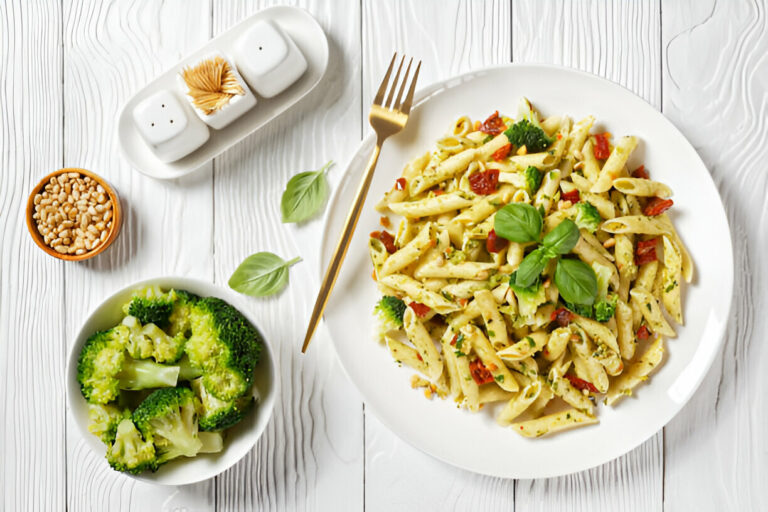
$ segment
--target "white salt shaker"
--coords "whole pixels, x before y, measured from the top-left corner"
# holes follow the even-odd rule
[[[299,79],[307,68],[307,61],[292,39],[277,25],[269,20],[255,24],[237,40],[234,50],[234,57],[243,76],[256,93],[265,98],[270,98],[282,92]]]
[[[201,121],[192,115],[188,108],[183,105],[171,91],[163,89],[146,98],[136,105],[132,113],[134,122],[139,132],[150,147],[158,159],[166,163],[175,161],[191,153],[201,146],[208,140],[210,135],[208,127]]]
[[[228,125],[255,106],[257,102],[256,98],[243,79],[233,61],[220,53],[213,53],[206,56],[196,62],[184,67],[177,79],[182,91],[199,119],[214,129],[221,129]],[[201,107],[201,101],[196,102],[195,94],[201,94],[193,90],[184,78],[186,70],[192,69],[209,61],[213,62],[216,58],[228,64],[228,72],[231,73],[231,77],[239,86],[239,92],[234,94],[228,94],[222,90],[205,90],[206,97],[215,98],[218,94],[222,99],[222,105],[212,110]]]

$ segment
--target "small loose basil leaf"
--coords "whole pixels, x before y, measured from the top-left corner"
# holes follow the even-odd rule
[[[496,213],[494,223],[494,230],[497,235],[514,242],[521,243],[535,242],[539,241],[542,227],[542,218],[539,212],[531,205],[524,203],[513,203],[507,205]]]
[[[516,276],[515,285],[518,287],[527,288],[536,282],[552,256],[541,246],[527,255],[520,264],[516,272]]]
[[[289,276],[288,268],[302,259],[299,257],[286,261],[271,252],[259,252],[248,257],[240,264],[228,281],[229,287],[241,293],[255,297],[263,297],[272,295],[280,291],[286,286]]]
[[[328,188],[325,173],[334,162],[328,161],[320,170],[301,172],[290,179],[282,196],[281,203],[281,214],[283,223],[295,223],[304,221],[315,215],[322,207],[326,200],[328,193]]]
[[[569,219],[565,219],[544,237],[542,243],[547,247],[557,254],[567,254],[573,249],[578,242],[580,237],[579,229],[575,223]]]
[[[565,301],[575,304],[582,305],[593,305],[598,291],[596,275],[591,267],[580,260],[572,259],[560,259],[557,264],[555,272],[554,279],[560,294]]]

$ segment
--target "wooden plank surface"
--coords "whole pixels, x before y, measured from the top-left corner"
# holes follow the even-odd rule
[[[145,83],[208,40],[210,36],[209,2],[178,0],[163,2],[126,1],[115,3],[69,0],[63,3],[64,51],[64,165],[87,168],[103,176],[116,187],[125,214],[121,233],[112,247],[87,263],[65,265],[65,323],[68,343],[72,343],[85,315],[109,294],[134,282],[161,275],[185,275],[210,280],[212,276],[213,201],[210,165],[191,176],[171,182],[162,182],[146,177],[130,167],[120,155],[115,134],[118,115],[123,103]],[[161,503],[170,510],[185,505],[191,510],[210,510],[214,505],[213,481],[195,485],[190,492],[203,497],[192,503],[174,488],[145,484],[112,471],[101,457],[91,453],[68,415],[67,428],[67,505],[70,510],[114,510],[137,511],[156,510]]]
[[[45,174],[60,167],[62,156],[61,12],[58,5],[49,7],[18,0],[0,3],[0,155],[2,170],[0,174],[0,380],[3,396],[0,407],[0,510],[54,509],[64,503],[66,490],[64,425],[65,407],[63,360],[65,355],[63,294],[64,266],[38,249],[31,240],[24,221],[27,195]]]
[[[9,397],[0,410],[0,511],[43,510],[490,510],[768,510],[768,452],[767,350],[761,338],[768,327],[768,272],[762,262],[768,247],[768,174],[764,170],[768,82],[766,0],[699,1],[433,0],[291,0],[317,17],[331,40],[331,69],[321,88],[299,107],[188,178],[160,183],[136,172],[121,159],[115,140],[116,117],[123,102],[140,86],[212,37],[261,8],[285,3],[277,0],[122,0],[114,2],[63,0],[0,2],[0,158],[0,342],[0,378]],[[482,67],[511,61],[554,63],[592,72],[628,87],[665,113],[689,138],[709,167],[723,197],[733,233],[736,268],[734,303],[724,351],[689,405],[661,433],[627,455],[593,470],[557,479],[514,482],[475,475],[443,464],[405,444],[364,410],[358,395],[341,371],[323,331],[304,357],[297,351],[318,285],[316,246],[322,226],[319,219],[294,227],[280,224],[279,195],[290,176],[333,159],[340,164],[328,175],[333,186],[362,135],[368,132],[367,105],[394,50],[424,58],[420,85]],[[224,285],[237,264],[250,253],[267,249],[286,257],[301,254],[305,261],[291,269],[291,286],[276,298],[252,301],[250,309],[274,346],[280,370],[281,400],[264,437],[245,459],[213,481],[171,489],[148,485],[114,473],[88,449],[66,413],[63,382],[66,352],[86,314],[108,294],[136,280],[159,275],[189,275]],[[121,235],[113,248],[85,264],[65,264],[49,258],[31,244],[22,220],[27,193],[40,176],[63,165],[86,167],[104,176],[119,190],[126,217]]]
[[[215,232],[214,239],[215,266],[214,281],[224,285],[240,261],[253,252],[272,251],[287,259],[301,254],[307,260],[292,267],[288,289],[274,298],[252,301],[251,310],[275,351],[279,374],[280,397],[275,406],[274,417],[256,448],[244,460],[216,480],[218,510],[361,510],[363,496],[362,405],[355,390],[346,381],[327,341],[318,336],[305,356],[299,351],[316,292],[316,263],[312,258],[315,248],[290,235],[298,230],[320,231],[321,222],[318,218],[298,228],[281,223],[279,204],[282,191],[292,174],[317,168],[330,159],[339,160],[359,138],[360,57],[359,3],[348,1],[345,10],[331,0],[313,0],[294,4],[310,10],[329,35],[332,59],[324,82],[296,108],[214,161]],[[213,23],[215,35],[259,9],[281,2],[214,2]]]
[[[764,261],[768,248],[768,173],[764,162],[768,156],[766,116],[768,101],[768,39],[766,3],[737,0],[729,2],[663,1],[664,113],[682,130],[706,163],[718,187],[728,215],[734,251],[734,295],[724,349],[687,407],[665,428],[665,506],[667,510],[768,510],[768,400],[765,392],[768,387],[766,333],[768,329],[768,269]]]

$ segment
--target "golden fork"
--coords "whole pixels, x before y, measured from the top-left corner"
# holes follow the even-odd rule
[[[302,352],[306,351],[329,299],[358,221],[370,186],[382,145],[385,139],[402,130],[407,123],[420,68],[421,62],[418,62],[405,99],[401,102],[408,80],[413,58],[409,61],[401,82],[400,75],[406,56],[402,57],[385,103],[384,98],[387,91],[391,74],[397,57],[395,53],[374,100],[368,119],[377,135],[377,142],[364,173],[353,203],[345,222],[342,233],[324,277],[311,317],[302,348]],[[396,98],[393,96],[400,83]]]

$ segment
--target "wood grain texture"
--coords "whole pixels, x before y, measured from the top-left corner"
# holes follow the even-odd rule
[[[60,167],[62,154],[61,123],[61,12],[58,5],[47,6],[19,0],[0,3],[0,139],[0,275],[0,381],[3,399],[0,408],[0,510],[61,509],[65,497],[64,430],[65,403],[62,362],[66,351],[63,330],[63,264],[39,250],[27,232],[24,217],[27,195],[45,174]]]
[[[367,110],[394,51],[405,52],[410,56],[422,59],[419,87],[477,68],[510,62],[510,4],[505,1],[484,2],[462,1],[367,1],[363,3],[363,112],[367,117]],[[450,510],[496,510],[511,509],[514,498],[514,482],[474,474],[446,465],[406,444],[370,414],[366,414],[366,435],[365,506],[367,511]],[[366,124],[363,131],[368,132],[371,128]]]
[[[765,170],[768,108],[768,33],[766,0],[661,0],[627,1],[505,0],[481,2],[469,0],[201,0],[39,1],[0,1],[0,160],[0,380],[7,396],[0,409],[0,511],[45,510],[99,511],[350,510],[768,510],[768,418],[765,333],[768,328],[768,272],[763,261],[768,248],[768,174]],[[515,481],[482,477],[445,465],[407,445],[368,414],[340,368],[323,327],[305,357],[298,350],[317,289],[319,218],[298,226],[280,224],[279,196],[292,173],[316,168],[329,159],[345,163],[368,128],[367,106],[395,49],[424,59],[420,86],[469,70],[510,61],[555,63],[592,72],[626,86],[662,110],[692,142],[708,166],[724,200],[733,234],[736,268],[734,303],[724,351],[687,407],[661,433],[622,458],[592,470],[558,479]],[[156,275],[189,275],[224,285],[239,261],[260,249],[305,259],[291,270],[291,285],[275,299],[253,300],[250,308],[277,352],[281,397],[265,436],[246,458],[214,481],[169,489],[145,484],[113,472],[85,446],[65,409],[64,370],[68,348],[87,312],[117,288]],[[259,9],[285,3],[304,7],[319,19],[331,42],[331,68],[320,88],[295,109],[193,175],[173,182],[153,181],[130,168],[120,156],[115,139],[116,118],[124,101],[139,87],[215,35]],[[87,167],[108,179],[118,189],[126,216],[121,235],[113,247],[87,264],[64,264],[46,256],[31,243],[21,218],[27,194],[40,176],[63,165]],[[332,186],[338,181],[343,164],[328,175]]]
[[[125,2],[78,1],[64,1],[64,161],[67,165],[84,167],[102,175],[112,183],[120,196],[125,215],[121,235],[107,251],[83,264],[66,266],[65,333],[70,344],[88,311],[113,292],[133,282],[159,275],[186,275],[207,279],[212,278],[212,187],[210,166],[186,178],[170,182],[161,182],[145,177],[125,163],[120,155],[115,134],[118,114],[122,105],[137,89],[206,41],[210,35],[210,7],[207,1]],[[213,482],[203,483],[178,492],[173,488],[145,484],[112,471],[101,457],[93,454],[82,440],[68,415],[67,436],[67,505],[70,510],[138,510],[175,509],[178,503],[188,503],[184,496],[201,492],[206,497],[187,510],[210,510],[214,505]]]
[[[585,2],[517,0],[513,3],[513,62],[543,62],[571,67],[593,73],[623,85],[659,108],[661,96],[659,44],[660,24],[658,2]],[[646,511],[662,509],[663,469],[663,448],[661,432],[625,456],[594,469],[560,478],[518,482],[516,490],[516,504],[522,510],[629,510]],[[535,102],[535,93],[530,98]]]
[[[247,139],[215,160],[215,283],[225,283],[240,261],[253,252],[269,250],[287,258],[301,255],[307,260],[291,268],[289,287],[273,299],[253,300],[251,310],[273,347],[278,368],[280,393],[272,421],[257,446],[244,460],[216,479],[218,510],[362,510],[363,493],[362,406],[353,388],[346,382],[328,342],[318,335],[305,356],[299,350],[317,289],[315,248],[306,238],[290,236],[305,230],[319,231],[320,220],[311,221],[298,229],[281,223],[279,205],[281,194],[290,177],[300,171],[319,168],[326,160],[343,158],[359,138],[360,56],[359,3],[315,0],[291,3],[311,11],[329,36],[331,51],[330,67],[323,82],[302,103],[255,135]],[[254,11],[282,2],[215,2],[213,12],[214,33],[219,33]]]
[[[689,404],[665,429],[665,509],[670,510],[768,510],[768,442],[768,402],[766,398],[768,353],[764,335],[768,327],[768,272],[764,261],[768,246],[768,175],[764,163],[768,156],[766,119],[768,112],[768,12],[766,1],[672,2],[663,0],[664,112],[692,142],[707,165],[720,192],[731,227],[734,250],[735,273],[733,303],[723,351]]]

